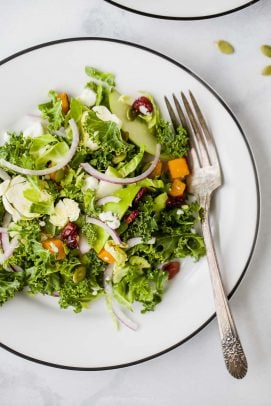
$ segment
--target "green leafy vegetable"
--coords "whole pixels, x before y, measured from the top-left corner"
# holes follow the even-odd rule
[[[23,288],[25,284],[25,276],[24,272],[18,272],[8,271],[1,268],[0,271],[0,305],[2,305],[9,299],[13,298],[17,292],[21,291]]]
[[[189,149],[189,138],[186,130],[183,127],[179,126],[175,135],[170,126],[169,122],[162,119],[160,119],[156,126],[156,130],[155,134],[156,136],[157,142],[161,144],[162,148],[162,153],[170,158],[176,158],[181,157],[187,154]]]
[[[122,138],[121,133],[116,123],[109,121],[104,121],[99,119],[94,111],[90,111],[87,116],[84,123],[84,129],[88,134],[91,141],[98,144],[102,149],[104,151],[113,153],[118,154],[125,152],[131,148]]]
[[[28,137],[24,137],[22,133],[16,133],[14,132],[9,134],[9,141],[0,147],[0,158],[4,159],[8,161],[13,164],[29,169],[33,169],[35,164],[35,163],[31,157],[27,152],[29,151],[32,141],[32,139]]]
[[[117,283],[113,285],[113,290],[115,298],[121,303],[131,309],[131,304],[138,300],[142,305],[142,312],[154,310],[155,306],[160,302],[168,279],[167,273],[161,270],[155,269],[156,270],[143,269],[140,267],[130,265],[126,271],[126,275]]]
[[[48,127],[49,130],[59,130],[62,125],[63,127],[64,123],[64,116],[62,112],[62,103],[56,91],[52,90],[48,94],[51,100],[45,103],[39,105],[38,107],[42,114],[42,117],[47,120],[49,124]]]
[[[111,73],[102,72],[102,71],[97,69],[93,67],[87,66],[85,69],[86,74],[92,78],[99,80],[104,83],[111,87],[114,87],[115,85],[115,76]]]

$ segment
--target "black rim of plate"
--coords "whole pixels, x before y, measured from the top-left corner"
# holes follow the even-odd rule
[[[165,16],[157,14],[149,13],[142,11],[137,10],[120,4],[113,0],[104,0],[105,2],[129,12],[135,13],[147,17],[162,19],[167,20],[201,20],[220,17],[239,11],[259,2],[261,0],[252,0],[241,6],[222,12],[214,14],[201,16],[182,17],[170,16]]]
[[[244,268],[240,276],[235,285],[228,296],[229,300],[237,289],[247,270],[255,248],[259,228],[260,216],[260,193],[259,184],[256,166],[250,145],[237,119],[231,110],[219,95],[202,79],[188,68],[174,60],[161,53],[143,46],[129,42],[117,39],[113,39],[101,37],[77,37],[75,38],[67,38],[43,43],[20,51],[0,61],[0,66],[5,64],[12,60],[21,56],[39,49],[56,45],[69,42],[92,41],[100,41],[117,43],[127,46],[134,47],[146,52],[151,53],[168,61],[191,75],[211,92],[230,115],[236,124],[245,143],[250,157],[253,169],[257,194],[257,214],[254,237],[252,242],[251,249]],[[171,346],[157,353],[151,355],[147,357],[123,364],[100,367],[79,367],[57,364],[37,359],[17,351],[0,342],[0,347],[10,352],[27,360],[48,366],[63,369],[83,371],[94,371],[115,369],[135,365],[150,360],[166,353],[174,349],[183,344],[200,332],[205,327],[215,318],[215,313],[194,331],[182,340]]]

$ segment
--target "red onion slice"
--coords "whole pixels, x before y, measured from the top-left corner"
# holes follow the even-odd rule
[[[21,266],[16,265],[12,265],[12,269],[16,272],[24,272],[23,268],[19,267]]]
[[[2,169],[0,167],[0,177],[3,181],[8,180],[10,180],[10,177],[7,172],[6,172]]]
[[[70,162],[76,151],[79,141],[79,134],[77,126],[74,120],[72,118],[69,122],[73,134],[73,138],[71,146],[69,151],[63,159],[63,160],[56,165],[52,167],[40,170],[34,170],[23,168],[19,166],[12,164],[4,159],[0,159],[0,165],[20,174],[34,176],[41,176],[50,174],[55,172],[59,170],[65,166]]]
[[[85,254],[90,251],[91,247],[88,243],[86,236],[82,235],[81,235],[79,239],[79,249],[81,254]]]
[[[3,264],[5,260],[6,260],[12,255],[14,251],[18,246],[19,245],[18,240],[18,236],[15,236],[12,240],[10,244],[9,245],[8,249],[0,256],[0,264]]]
[[[7,230],[8,232],[8,225],[9,225],[11,220],[11,216],[10,214],[6,212],[3,219],[3,225],[2,229],[7,231],[1,231],[1,240],[2,248],[4,253],[8,250],[9,246],[9,236]]]
[[[99,206],[101,206],[107,203],[113,202],[114,203],[118,203],[121,199],[119,197],[115,196],[106,196],[96,201],[96,204]]]
[[[105,270],[104,273],[104,289],[106,293],[110,296],[112,304],[112,310],[117,319],[123,324],[127,327],[134,331],[138,330],[138,324],[132,320],[125,314],[124,313],[119,306],[118,302],[114,299],[111,282],[113,270],[113,264],[109,264]]]
[[[116,231],[115,231],[107,225],[107,224],[100,220],[92,217],[87,217],[86,219],[87,223],[89,223],[93,224],[102,228],[109,234],[116,244],[121,244],[121,240],[119,236]]]
[[[149,168],[144,172],[142,174],[135,177],[129,178],[121,178],[110,176],[98,171],[89,164],[87,163],[82,163],[81,166],[86,172],[98,179],[101,180],[105,181],[109,183],[125,185],[131,184],[142,180],[148,177],[155,168],[159,160],[161,148],[161,144],[157,144],[156,149],[156,153],[153,161]]]

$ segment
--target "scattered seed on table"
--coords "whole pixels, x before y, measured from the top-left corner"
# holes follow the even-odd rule
[[[271,65],[268,65],[264,67],[262,71],[262,75],[267,76],[271,75]]]
[[[234,47],[227,41],[223,40],[219,40],[215,42],[215,43],[220,52],[224,53],[225,54],[233,54],[235,51]]]
[[[265,45],[267,44],[263,45],[260,48],[261,51],[263,55],[267,56],[267,57],[271,58],[271,45]]]

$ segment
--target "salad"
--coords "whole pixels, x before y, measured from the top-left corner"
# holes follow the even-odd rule
[[[38,106],[39,114],[27,116],[31,124],[17,132],[6,132],[4,145],[0,146],[0,219],[1,223],[0,276],[0,305],[24,289],[30,295],[41,294],[55,296],[61,308],[72,307],[75,312],[80,312],[95,300],[103,297],[114,320],[118,320],[135,330],[137,326],[127,315],[127,310],[133,311],[133,305],[138,301],[142,312],[152,311],[162,298],[167,286],[179,271],[182,258],[189,256],[197,260],[206,253],[203,239],[196,229],[202,217],[202,208],[186,190],[186,178],[189,174],[189,168],[186,158],[189,148],[188,134],[182,126],[176,133],[162,116],[152,95],[145,93],[129,96],[120,94],[116,88],[115,75],[87,66],[84,71],[89,78],[80,96],[50,91],[48,101]]]

